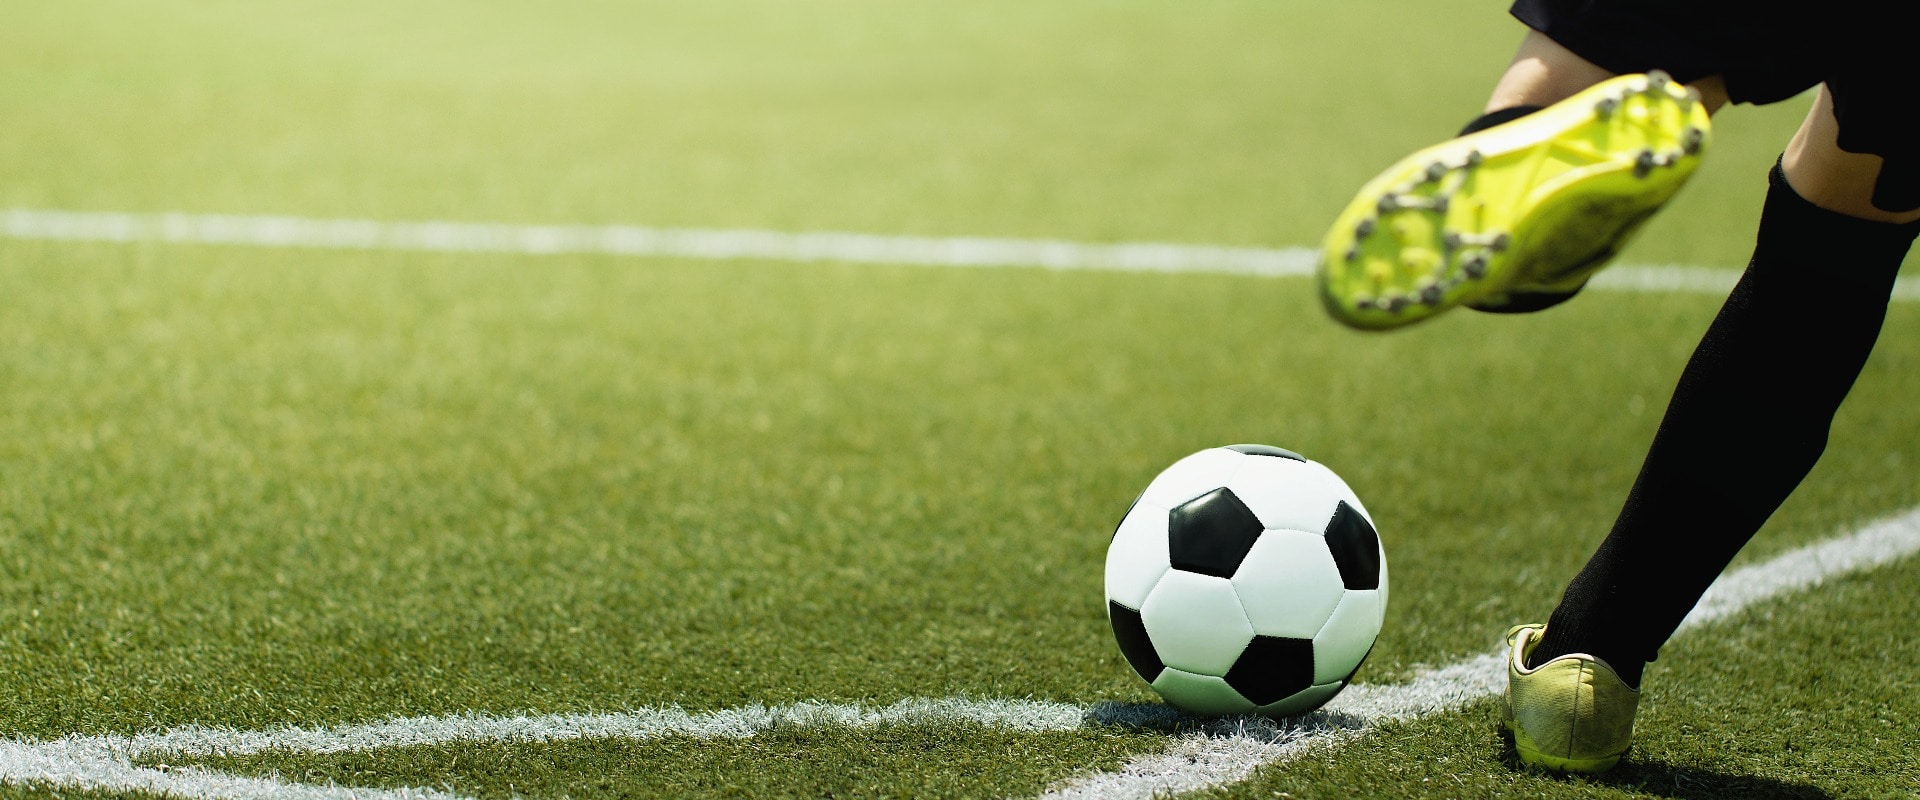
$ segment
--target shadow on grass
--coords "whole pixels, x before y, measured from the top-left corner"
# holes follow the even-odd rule
[[[1830,800],[1831,795],[1816,786],[1756,776],[1731,774],[1708,769],[1638,759],[1630,752],[1616,767],[1598,775],[1579,775],[1540,770],[1523,764],[1515,752],[1511,733],[1502,730],[1502,754],[1500,759],[1509,769],[1529,772],[1565,782],[1600,785],[1678,800]]]
[[[1712,770],[1653,761],[1637,761],[1630,755],[1615,768],[1590,780],[1594,783],[1680,800],[1826,800],[1832,796],[1815,786],[1756,776],[1731,774]]]
[[[1513,750],[1511,739],[1506,738],[1502,760],[1509,769],[1524,771],[1569,783],[1581,783],[1605,786],[1676,800],[1830,800],[1831,795],[1816,786],[1757,776],[1732,774],[1704,768],[1676,765],[1658,761],[1642,761],[1629,754],[1614,768],[1598,775],[1577,775],[1538,770],[1522,764]]]

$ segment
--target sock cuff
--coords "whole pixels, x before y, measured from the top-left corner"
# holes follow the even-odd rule
[[[1872,276],[1883,271],[1889,274],[1897,270],[1920,233],[1920,222],[1894,223],[1863,219],[1822,208],[1801,196],[1787,180],[1782,161],[1777,161],[1769,175],[1769,186],[1761,218],[1775,224],[1761,224],[1757,247],[1777,252],[1800,254],[1806,260],[1821,262],[1832,267],[1828,274],[1843,279],[1850,275]]]
[[[1463,136],[1483,130],[1518,119],[1545,108],[1537,105],[1523,105],[1501,109],[1484,114],[1471,121],[1460,131],[1459,136]]]

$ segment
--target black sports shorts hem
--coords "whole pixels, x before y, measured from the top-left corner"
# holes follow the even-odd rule
[[[1920,207],[1920,129],[1908,121],[1904,110],[1920,105],[1920,90],[1905,40],[1912,37],[1908,25],[1883,4],[1869,0],[1825,0],[1819,3],[1754,3],[1749,0],[1515,0],[1510,12],[1522,22],[1585,59],[1617,75],[1661,69],[1683,83],[1717,75],[1723,77],[1730,100],[1737,103],[1766,104],[1785,100],[1824,83],[1832,95],[1840,131],[1839,146],[1846,151],[1881,155],[1886,161],[1874,198],[1875,205],[1892,211]]]

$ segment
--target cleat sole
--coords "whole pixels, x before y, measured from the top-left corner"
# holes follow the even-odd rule
[[[1335,221],[1323,245],[1318,275],[1322,303],[1336,320],[1357,329],[1380,330],[1403,327],[1459,305],[1499,304],[1511,293],[1574,290],[1612,257],[1652,213],[1665,204],[1693,173],[1711,138],[1710,122],[1694,91],[1659,74],[1618,76],[1526,117],[1424,149],[1401,160],[1368,183]]]

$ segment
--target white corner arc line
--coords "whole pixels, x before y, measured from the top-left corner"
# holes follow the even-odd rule
[[[1319,252],[1309,247],[1270,248],[1154,242],[1091,243],[1044,239],[902,236],[829,231],[795,232],[755,229],[664,228],[624,225],[541,225],[439,221],[398,222],[293,216],[115,212],[16,208],[0,210],[0,238],[105,243],[150,242],[263,247],[546,255],[587,254],[635,257],[792,262],[832,262],[941,267],[1020,267],[1053,270],[1222,274],[1297,279],[1312,276]],[[1633,292],[1725,294],[1740,276],[1737,269],[1672,265],[1617,265],[1599,274],[1591,284],[1594,289]],[[1904,302],[1920,301],[1920,283],[1901,279],[1892,298]]]
[[[267,800],[451,800],[458,796],[428,789],[372,789],[309,785],[223,774],[203,769],[136,766],[135,761],[170,756],[242,755],[265,752],[328,753],[476,741],[539,742],[589,738],[738,738],[781,727],[977,724],[1027,731],[1064,731],[1095,725],[1128,724],[1181,728],[1166,752],[1134,758],[1115,771],[1077,776],[1048,790],[1049,798],[1150,798],[1244,781],[1257,769],[1360,736],[1383,722],[1416,719],[1456,709],[1496,693],[1504,680],[1504,662],[1497,652],[1420,673],[1405,684],[1352,686],[1321,711],[1298,719],[1233,718],[1208,721],[1185,720],[1162,706],[1085,706],[1024,700],[908,699],[883,707],[813,702],[774,707],[754,706],[695,713],[672,709],[642,709],[621,713],[499,717],[471,715],[409,718],[359,725],[246,732],[193,726],[137,736],[71,736],[47,742],[0,740],[0,784],[98,790],[132,790],[198,799]],[[1753,604],[1920,553],[1920,507],[1724,575],[1681,626],[1685,631],[1737,613]]]

